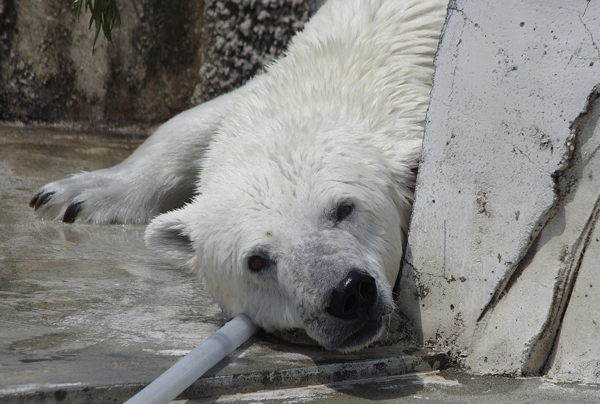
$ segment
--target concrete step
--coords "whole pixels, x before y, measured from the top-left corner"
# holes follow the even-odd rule
[[[586,404],[600,402],[600,387],[570,383],[556,383],[544,378],[519,379],[495,376],[472,376],[452,370],[446,371],[402,376],[352,383],[336,383],[328,385],[308,386],[303,388],[261,391],[253,393],[225,395],[199,400],[175,401],[171,404],[205,404],[252,403],[272,404],[299,403],[339,404],[343,403],[364,404],[376,402],[380,404],[421,404],[425,403],[446,404],[496,404],[519,403],[560,404],[566,403],[575,404]]]

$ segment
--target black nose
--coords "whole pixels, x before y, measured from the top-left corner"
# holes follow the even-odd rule
[[[353,269],[348,274],[332,291],[329,306],[326,311],[333,316],[343,319],[350,320],[357,318],[362,313],[366,314],[377,298],[377,290],[374,278],[363,271]]]

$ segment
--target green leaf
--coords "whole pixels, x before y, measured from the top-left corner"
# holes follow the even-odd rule
[[[116,0],[74,0],[72,3],[80,17],[82,13],[82,10],[91,12],[89,27],[91,29],[92,25],[95,25],[95,34],[93,48],[94,50],[101,29],[105,37],[114,48],[114,44],[112,40],[112,31],[115,25],[121,23],[120,15],[117,5]]]

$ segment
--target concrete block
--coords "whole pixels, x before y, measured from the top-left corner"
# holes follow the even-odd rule
[[[571,198],[564,176],[576,162],[574,121],[588,108],[591,94],[600,80],[600,51],[596,43],[600,10],[586,1],[560,2],[556,1],[506,2],[459,0],[451,2],[436,61],[436,67],[406,257],[402,270],[399,304],[420,332],[425,345],[451,351],[460,359],[466,358],[473,370],[487,371],[484,353],[494,352],[504,363],[493,368],[494,372],[519,374],[528,368],[529,343],[547,329],[546,320],[561,307],[552,292],[566,292],[574,275],[561,267],[529,266],[540,244],[533,245],[541,230],[556,214],[564,200]],[[518,294],[517,279],[523,285],[521,305],[531,316],[515,325],[507,319],[520,319],[520,313],[506,302]],[[586,212],[575,215],[580,222],[590,215],[591,208],[586,198]],[[569,247],[574,247],[582,236],[574,228]],[[513,344],[525,347],[524,352],[511,351]],[[568,259],[576,260],[576,250],[568,250]],[[560,229],[548,229],[548,238]]]

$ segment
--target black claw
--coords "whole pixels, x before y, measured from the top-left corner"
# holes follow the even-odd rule
[[[63,218],[63,222],[68,223],[72,223],[75,221],[76,217],[83,207],[83,201],[79,201],[81,202],[75,202],[70,204],[67,208],[64,214]]]
[[[31,198],[29,202],[29,207],[33,209],[39,197],[40,193],[41,192],[38,192]]]
[[[36,210],[34,211],[36,211],[50,199],[55,193],[56,192],[50,192],[44,193],[43,191],[39,191],[41,192],[36,193],[30,201],[28,205]]]

